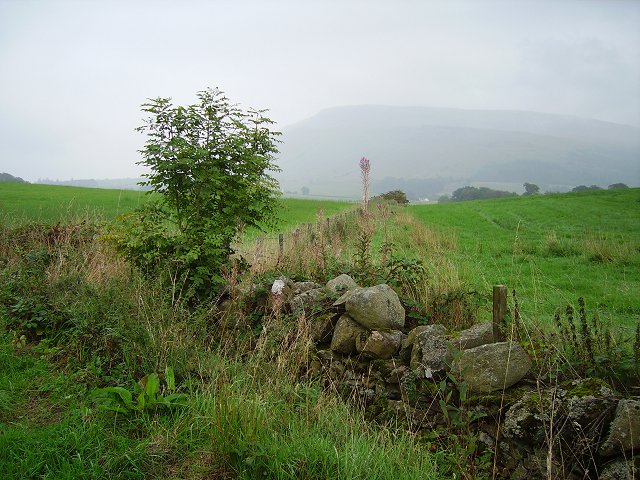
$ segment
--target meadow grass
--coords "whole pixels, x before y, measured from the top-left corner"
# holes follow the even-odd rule
[[[141,206],[146,201],[148,194],[142,191],[103,189],[0,182],[0,224],[11,226],[31,223],[50,224],[87,220],[94,222],[100,220],[109,221],[124,213],[130,212]],[[317,211],[322,210],[329,216],[354,208],[354,203],[341,201],[310,200],[289,198],[281,198],[278,217],[274,224],[264,228],[270,231],[287,231],[300,224],[315,222]],[[245,233],[250,239],[262,234],[259,229],[252,229]]]
[[[456,248],[448,253],[469,286],[487,293],[493,284],[504,284],[517,291],[522,311],[536,322],[549,323],[555,309],[570,304],[576,304],[578,297],[584,297],[591,312],[597,311],[620,325],[632,327],[640,314],[640,249],[640,189],[631,189],[510,198],[432,205],[409,206],[407,210],[431,229],[455,238]]]
[[[76,220],[110,220],[121,214],[131,211],[140,206],[145,199],[145,192],[128,190],[117,190],[15,183],[3,181],[0,185],[0,222],[9,225],[18,225],[28,223],[53,224],[71,219]]]

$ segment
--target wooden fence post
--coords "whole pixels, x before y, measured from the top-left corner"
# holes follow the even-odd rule
[[[493,323],[492,321],[494,341],[504,341],[505,339],[501,328],[505,325],[504,321],[507,314],[507,287],[504,285],[494,285],[493,288]]]

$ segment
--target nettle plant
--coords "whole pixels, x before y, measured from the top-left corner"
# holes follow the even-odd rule
[[[241,226],[266,226],[275,218],[279,191],[278,183],[269,173],[279,171],[274,161],[279,133],[269,130],[273,122],[265,116],[263,110],[243,111],[234,105],[217,89],[208,89],[197,93],[198,103],[186,106],[174,106],[169,98],[156,98],[143,105],[142,110],[149,115],[144,125],[136,129],[149,137],[141,151],[143,159],[137,163],[151,169],[143,185],[150,186],[152,197],[144,208],[124,218],[124,231],[116,239],[116,244],[125,255],[141,267],[162,270],[170,273],[173,283],[179,285],[183,295],[193,297],[211,294],[223,281],[220,271],[232,253],[231,245]]]

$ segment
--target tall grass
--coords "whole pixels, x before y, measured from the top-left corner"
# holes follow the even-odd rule
[[[0,356],[8,368],[0,379],[0,470],[2,478],[308,478],[439,478],[435,455],[425,450],[416,439],[400,431],[383,429],[365,421],[362,413],[315,382],[298,376],[310,358],[311,343],[305,318],[288,320],[276,311],[261,318],[258,331],[250,318],[243,324],[219,321],[226,314],[213,305],[190,308],[151,279],[146,279],[123,262],[101,240],[100,232],[86,226],[2,228],[0,234],[1,267],[0,320],[12,333],[0,335]],[[147,411],[125,415],[100,411],[89,399],[93,388],[116,384],[134,392],[136,382],[148,373],[163,372],[168,365],[175,369],[179,390],[188,395],[186,405],[171,411]],[[18,318],[14,306],[21,302],[43,304],[44,311],[26,311]]]

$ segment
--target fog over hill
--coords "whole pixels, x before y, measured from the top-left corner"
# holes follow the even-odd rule
[[[358,161],[363,155],[371,160],[374,194],[400,187],[415,197],[432,197],[467,184],[495,186],[521,192],[523,182],[537,183],[544,190],[568,190],[579,184],[606,186],[617,181],[640,186],[640,128],[631,126],[569,116],[519,111],[475,110],[417,107],[373,106],[333,107],[284,129],[278,164],[283,170],[278,176],[284,191],[299,192],[306,186],[312,195],[358,196],[360,189]]]

